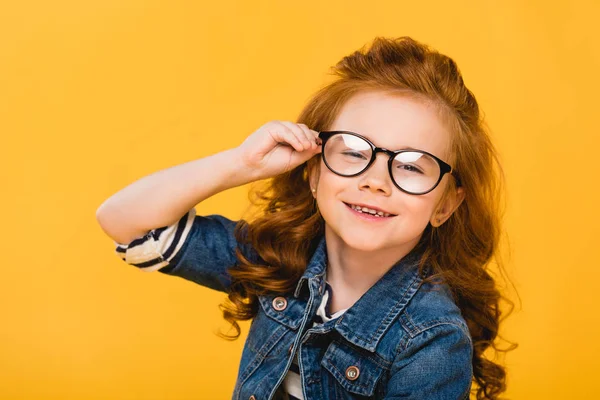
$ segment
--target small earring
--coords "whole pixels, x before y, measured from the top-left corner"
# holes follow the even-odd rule
[[[313,188],[311,189],[313,193],[317,192],[315,191],[317,190]]]

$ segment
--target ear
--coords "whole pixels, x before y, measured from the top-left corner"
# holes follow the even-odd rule
[[[320,172],[320,162],[310,162],[307,164],[307,168],[308,180],[310,185],[310,189],[312,194],[315,199],[316,197],[316,192],[318,189],[318,184]]]
[[[447,194],[443,196],[437,208],[436,212],[434,212],[430,220],[431,226],[438,227],[444,223],[460,205],[464,199],[465,195],[463,187],[459,187],[454,190],[450,190]]]

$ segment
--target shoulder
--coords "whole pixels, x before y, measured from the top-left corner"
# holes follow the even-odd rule
[[[427,398],[432,399],[468,399],[473,375],[472,362],[473,348],[472,339],[466,323],[447,286],[426,283],[421,286],[397,320],[401,332],[400,339],[395,345],[394,357],[390,373],[391,377],[387,386],[388,396],[415,399]]]
[[[466,358],[470,358],[472,351],[472,338],[466,322],[462,315],[461,310],[454,301],[449,287],[445,284],[424,283],[419,288],[399,315],[395,322],[397,335],[397,339],[393,346],[393,356],[396,360],[403,358],[409,358],[414,352],[427,347],[431,353],[450,351],[449,347],[453,346],[460,342],[463,346],[461,351],[465,353]]]
[[[468,327],[460,309],[453,299],[451,291],[447,284],[436,284],[428,282],[421,285],[399,317],[399,322],[410,337],[414,337],[427,330],[440,325],[453,325],[461,329],[470,337]]]
[[[390,362],[408,357],[416,351],[426,348],[432,353],[448,350],[452,343],[461,343],[461,350],[468,359],[472,348],[472,340],[469,329],[460,309],[454,301],[449,287],[444,284],[423,283],[418,287],[417,280],[411,290],[407,290],[394,307],[398,312],[390,312],[384,319],[374,335],[383,332],[381,336],[381,342],[377,347],[377,352],[380,357]],[[385,325],[387,320],[390,325]]]

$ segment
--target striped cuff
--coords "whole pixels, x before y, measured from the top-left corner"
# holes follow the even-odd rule
[[[196,213],[195,207],[193,208],[180,219],[172,225],[154,229],[150,231],[142,237],[134,240],[128,244],[123,244],[113,241],[116,246],[115,252],[121,259],[127,263],[137,267],[143,271],[150,272],[158,270],[168,265],[170,260],[178,253],[186,239],[192,227]]]

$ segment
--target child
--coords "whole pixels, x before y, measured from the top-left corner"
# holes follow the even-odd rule
[[[222,306],[224,318],[237,330],[232,340],[241,334],[236,320],[253,319],[242,354],[233,399],[245,399],[468,399],[473,379],[477,385],[477,399],[495,399],[505,388],[504,368],[484,358],[483,352],[492,344],[498,332],[500,295],[486,267],[497,251],[499,236],[499,164],[473,94],[466,88],[455,61],[410,38],[388,39],[377,37],[370,48],[344,57],[336,66],[337,79],[313,95],[296,122],[269,121],[237,147],[149,175],[113,195],[98,209],[97,218],[105,232],[114,240],[122,260],[141,269],[177,276],[228,294],[228,303]],[[194,206],[220,191],[269,177],[267,188],[256,193],[264,205],[262,215],[252,221],[232,221],[220,215],[196,216]]]

